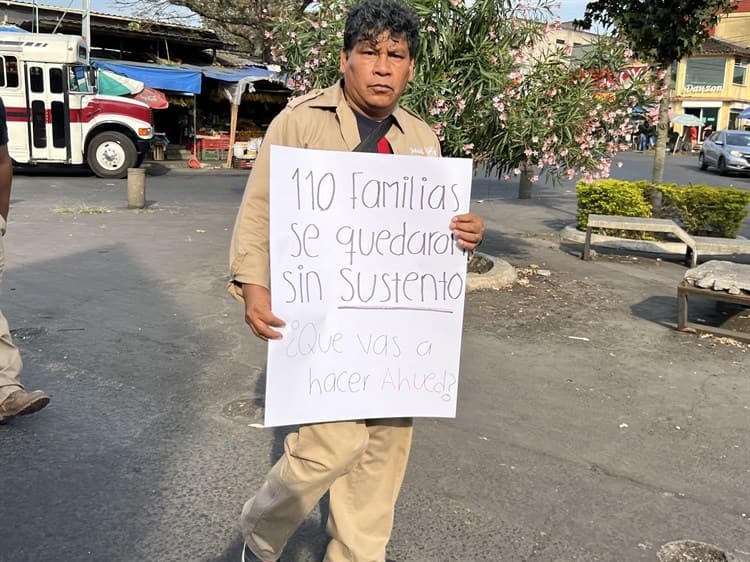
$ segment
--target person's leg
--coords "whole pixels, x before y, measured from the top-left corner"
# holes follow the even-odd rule
[[[20,354],[17,347],[13,343],[10,335],[7,321],[0,310],[0,404],[6,400],[11,394],[23,388],[19,381],[19,375],[21,371],[22,365]],[[4,270],[4,247],[2,237],[2,232],[0,232],[0,283],[1,283]],[[4,221],[0,216],[0,230],[4,231]]]
[[[9,331],[7,320],[0,310],[0,404],[4,402],[11,394],[23,388],[19,380],[19,376],[22,366],[22,361],[18,349],[13,343]]]
[[[244,505],[240,520],[240,526],[247,545],[256,556],[266,561],[278,560],[287,541],[337,478],[351,470],[359,461],[368,445],[369,433],[364,421],[313,424],[302,426],[297,433],[291,433],[285,440],[283,456],[269,472],[259,492]]]
[[[19,380],[22,364],[20,353],[11,338],[7,321],[0,310],[0,423],[17,416],[30,414],[44,408],[50,400],[43,391],[26,392]],[[0,215],[0,283],[4,268],[4,248],[2,238],[5,232],[5,220]]]
[[[395,505],[406,470],[412,437],[412,418],[368,420],[369,442],[366,450],[359,463],[350,471],[336,480],[330,488],[330,513],[328,523],[328,533],[332,537],[323,562],[384,562],[386,547],[391,535]]]

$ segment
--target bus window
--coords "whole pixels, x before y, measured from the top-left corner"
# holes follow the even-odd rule
[[[62,68],[50,68],[49,73],[50,93],[63,93],[63,87]]]
[[[46,114],[44,101],[36,100],[31,103],[31,111],[33,139],[34,147],[39,148],[43,148],[47,146],[46,129]]]
[[[91,93],[91,88],[89,82],[89,76],[88,67],[84,66],[73,66],[69,68],[69,90],[72,92],[76,92]]]
[[[64,102],[54,101],[51,104],[52,132],[52,143],[55,148],[62,148],[66,146],[65,131],[65,119]]]
[[[40,67],[29,67],[29,85],[31,92],[40,93],[44,91],[44,81],[43,72]]]
[[[6,86],[10,88],[15,88],[19,86],[18,63],[16,57],[9,56],[5,58]]]
[[[19,82],[18,79],[18,74],[17,59],[12,56],[0,56],[0,87],[4,87],[13,88],[18,87]]]

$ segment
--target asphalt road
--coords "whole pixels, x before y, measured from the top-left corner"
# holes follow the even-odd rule
[[[540,187],[535,201],[516,201],[514,184],[477,179],[473,207],[487,217],[487,250],[524,269],[534,264],[551,271],[550,277],[528,274],[528,284],[508,291],[475,292],[467,297],[458,418],[454,420],[418,420],[412,458],[401,498],[388,557],[399,562],[655,560],[661,544],[689,538],[717,545],[740,560],[750,560],[750,455],[746,440],[750,409],[747,348],[675,331],[675,288],[685,270],[678,261],[614,255],[583,263],[572,254],[581,249],[561,241],[556,232],[576,214],[572,186]],[[6,248],[8,265],[1,302],[26,361],[25,382],[52,394],[50,407],[35,415],[0,426],[3,459],[0,465],[0,561],[238,561],[241,543],[235,524],[241,506],[278,455],[285,431],[257,429],[263,386],[264,347],[250,336],[239,307],[225,292],[227,245],[245,177],[232,173],[174,173],[148,179],[148,207],[143,212],[125,209],[125,183],[84,176],[28,175],[16,179]],[[314,511],[290,543],[284,562],[319,562],[325,545],[320,510]],[[675,158],[666,176],[726,181],[715,174],[699,172],[689,161]],[[616,173],[650,176],[649,160],[629,153]],[[718,313],[706,306],[694,312],[710,319]]]

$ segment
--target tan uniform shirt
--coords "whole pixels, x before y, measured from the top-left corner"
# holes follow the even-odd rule
[[[361,142],[355,116],[345,99],[341,83],[322,90],[317,90],[294,100],[273,120],[263,141],[252,172],[248,180],[234,228],[230,252],[230,266],[231,276],[230,291],[236,298],[243,298],[237,283],[259,284],[269,289],[269,195],[270,149],[271,145],[341,151],[351,151]],[[440,156],[439,141],[429,126],[415,114],[397,105],[393,113],[395,123],[385,135],[395,154],[411,155]]]

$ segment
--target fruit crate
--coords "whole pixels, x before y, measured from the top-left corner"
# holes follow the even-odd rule
[[[199,150],[227,150],[230,148],[229,143],[229,137],[225,137],[221,137],[209,138],[202,138],[198,139],[200,144],[199,145]]]
[[[200,161],[225,161],[228,156],[228,150],[218,149],[204,149],[202,148],[200,152]]]

